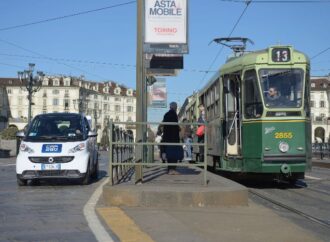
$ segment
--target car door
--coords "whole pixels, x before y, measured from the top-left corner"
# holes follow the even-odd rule
[[[83,121],[83,125],[85,130],[85,134],[87,138],[87,148],[90,154],[91,159],[93,162],[93,163],[95,162],[96,152],[96,141],[95,137],[88,137],[88,134],[91,129],[90,128],[89,123],[85,117],[84,117]]]

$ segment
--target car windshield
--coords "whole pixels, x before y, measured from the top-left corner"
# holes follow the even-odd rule
[[[50,141],[57,140],[70,141],[75,140],[73,141],[83,140],[83,131],[80,117],[76,115],[62,115],[64,116],[56,115],[40,115],[35,118],[32,122],[30,127],[27,132],[26,140],[43,141]]]
[[[302,103],[302,97],[303,77],[304,75],[303,70],[297,69],[261,69],[259,72],[259,76],[265,105],[269,108],[296,108],[301,107]]]

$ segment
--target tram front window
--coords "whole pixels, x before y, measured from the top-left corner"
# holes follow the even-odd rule
[[[267,108],[297,108],[301,107],[302,103],[302,91],[303,77],[304,75],[303,70],[297,69],[261,69],[259,72],[259,76],[263,93],[264,102]]]

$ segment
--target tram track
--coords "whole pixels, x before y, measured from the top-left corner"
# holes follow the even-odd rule
[[[318,161],[312,161],[312,166],[314,166],[324,168],[330,169],[330,163],[326,162]]]
[[[250,193],[260,198],[278,206],[287,210],[293,213],[303,217],[315,223],[319,224],[328,228],[330,228],[330,223],[318,218],[301,211],[287,205],[283,203],[272,198],[265,196],[267,195],[262,194],[255,189],[249,188],[249,193]]]
[[[303,188],[311,191],[325,195],[330,196],[330,192],[329,192],[322,190],[313,188],[307,187],[303,185],[297,184],[294,185],[299,188]]]

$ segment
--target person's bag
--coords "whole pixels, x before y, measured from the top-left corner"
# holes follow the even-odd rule
[[[182,160],[184,156],[183,150],[182,146],[178,145],[179,146],[166,146],[166,156],[167,160]]]
[[[205,125],[200,125],[202,126],[199,126],[196,132],[196,134],[198,137],[202,137],[204,135],[205,129]]]

